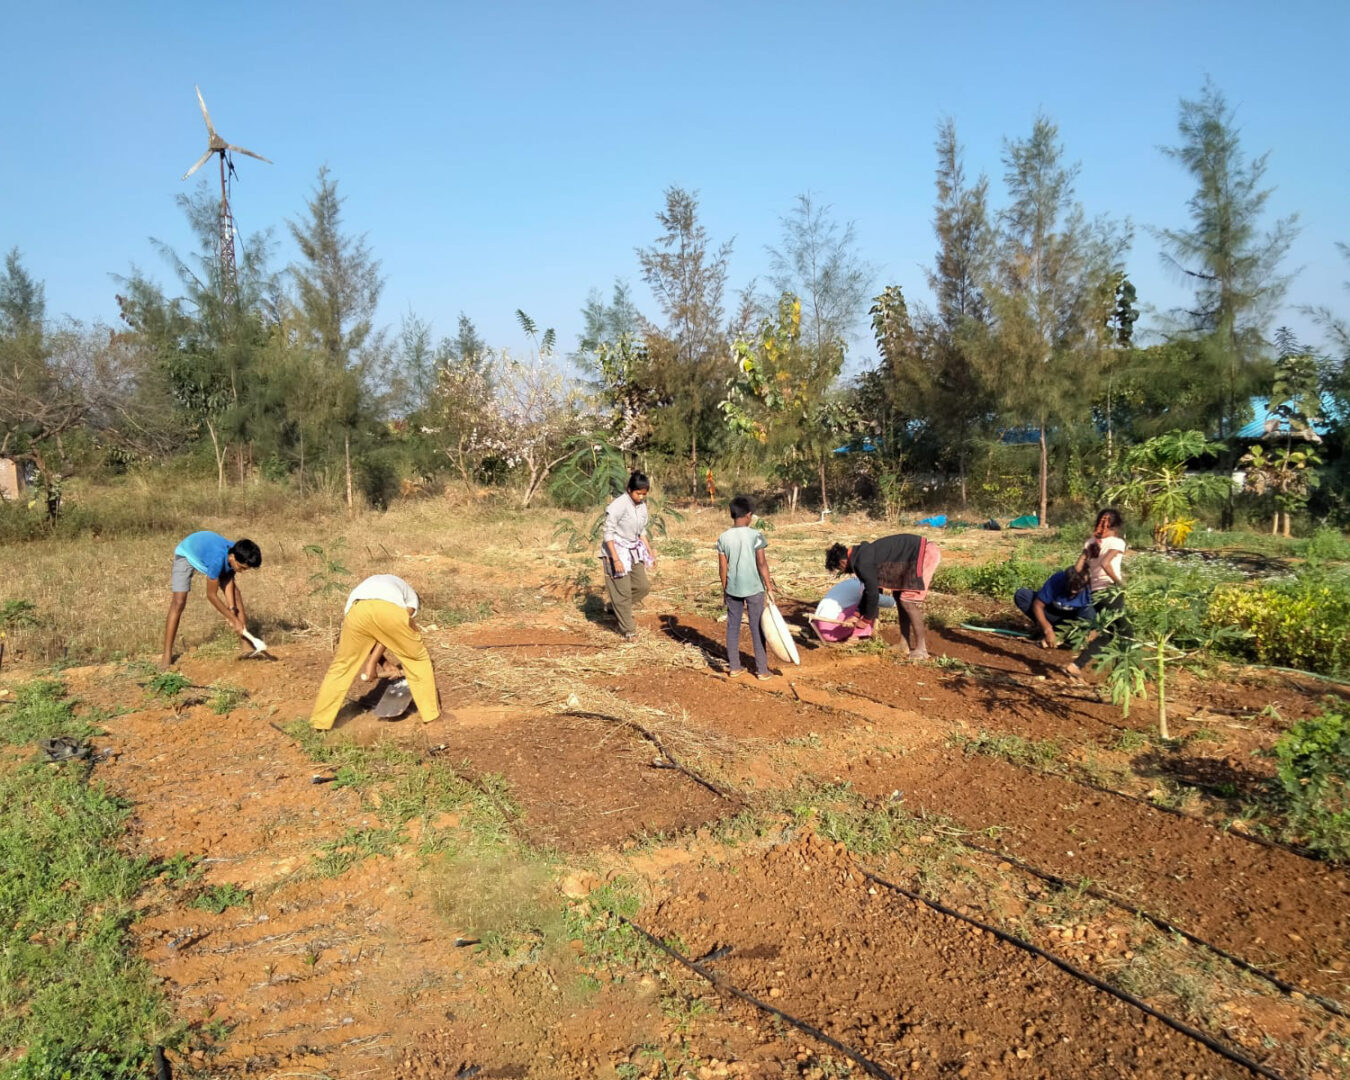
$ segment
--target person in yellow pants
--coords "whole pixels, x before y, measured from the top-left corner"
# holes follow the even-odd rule
[[[368,657],[381,646],[401,663],[414,702],[423,721],[430,722],[438,718],[440,711],[432,664],[415,619],[419,604],[417,594],[401,579],[393,575],[375,575],[361,582],[348,597],[341,634],[336,653],[321,686],[309,721],[315,730],[331,730],[351,684]]]

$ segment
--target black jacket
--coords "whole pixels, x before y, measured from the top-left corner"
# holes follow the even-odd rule
[[[862,581],[864,589],[859,605],[859,616],[873,622],[878,614],[880,591],[922,590],[926,587],[921,575],[927,541],[925,537],[913,534],[896,534],[869,542],[859,543],[850,553],[848,569]]]

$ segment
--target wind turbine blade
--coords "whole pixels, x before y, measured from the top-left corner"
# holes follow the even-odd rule
[[[273,163],[271,160],[261,155],[242,147],[231,144],[227,144],[226,149],[249,156],[267,163]]]
[[[213,150],[208,150],[180,179],[185,180],[188,178],[204,164],[213,154]]]
[[[194,86],[209,134],[215,136],[215,131],[205,103],[198,86]]]

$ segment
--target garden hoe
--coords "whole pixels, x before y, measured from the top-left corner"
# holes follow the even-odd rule
[[[242,635],[254,648],[253,652],[245,655],[240,659],[251,659],[256,658],[274,661],[278,659],[268,651],[266,643],[260,638],[245,630]]]
[[[408,708],[411,701],[411,691],[406,677],[393,680],[385,689],[381,698],[374,708],[374,715],[381,720],[393,721],[401,718]]]

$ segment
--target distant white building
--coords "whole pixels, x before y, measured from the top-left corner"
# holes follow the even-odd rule
[[[0,500],[7,501],[20,501],[25,485],[24,471],[17,461],[7,457],[0,457]]]

